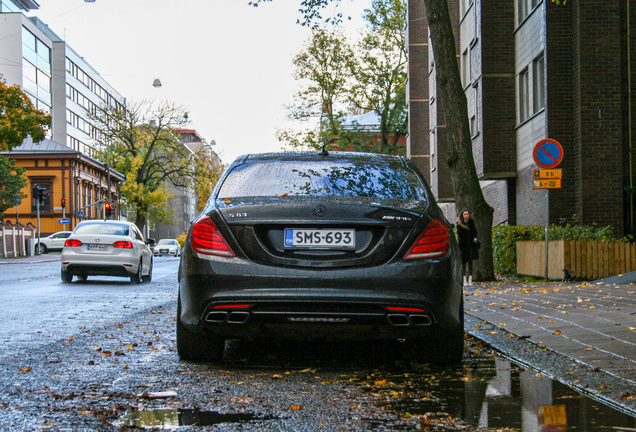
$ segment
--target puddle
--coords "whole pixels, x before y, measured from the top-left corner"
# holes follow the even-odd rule
[[[130,426],[138,428],[161,430],[162,429],[170,429],[182,426],[207,426],[225,423],[244,423],[254,421],[263,421],[267,420],[278,419],[277,417],[258,415],[247,413],[221,413],[210,411],[204,411],[189,409],[164,409],[166,408],[144,411],[138,411],[127,414],[113,424],[117,427],[123,427]]]
[[[372,391],[400,392],[403,396],[392,402],[390,408],[404,415],[427,417],[438,416],[442,412],[471,426],[493,430],[501,429],[526,432],[563,431],[636,431],[636,418],[632,417],[576,392],[567,386],[529,370],[520,370],[507,359],[497,358],[464,365],[456,369],[432,370],[428,372],[382,377],[391,383],[387,386],[373,386]]]

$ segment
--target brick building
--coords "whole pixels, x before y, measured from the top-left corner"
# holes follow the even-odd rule
[[[468,105],[475,163],[486,199],[495,209],[494,223],[544,224],[548,215],[552,223],[577,214],[583,224],[612,225],[619,235],[634,233],[634,206],[631,193],[634,175],[634,80],[630,79],[636,69],[636,48],[632,35],[636,35],[636,0],[569,0],[558,5],[548,0],[448,0],[449,8],[456,38],[457,56]],[[429,178],[434,191],[450,219],[455,219],[452,188],[446,160],[446,134],[443,103],[438,99],[433,51],[429,41],[424,0],[409,0],[409,112],[410,116],[409,155]],[[562,188],[548,191],[532,188],[532,168],[538,168],[532,157],[534,145],[544,137],[560,141],[564,151]]]

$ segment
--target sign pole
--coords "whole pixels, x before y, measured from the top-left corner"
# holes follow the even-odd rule
[[[547,138],[539,141],[535,146],[533,152],[533,158],[536,163],[544,169],[537,169],[533,170],[533,189],[546,189],[546,214],[545,237],[545,281],[548,282],[549,278],[549,232],[550,218],[549,195],[549,190],[561,188],[562,171],[555,169],[562,161],[564,154],[561,144],[556,140]]]
[[[548,258],[549,250],[549,228],[550,222],[549,199],[549,189],[546,189],[546,205],[547,209],[546,214],[545,239],[545,282],[549,281],[548,271],[549,273],[549,256]]]

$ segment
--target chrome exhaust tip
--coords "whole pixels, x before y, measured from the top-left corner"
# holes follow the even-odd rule
[[[411,314],[409,317],[410,322],[414,325],[424,326],[431,325],[432,321],[428,315],[424,315]]]
[[[228,318],[229,315],[228,312],[220,311],[216,311],[208,313],[205,319],[206,322],[217,323],[221,323],[225,322]]]
[[[248,319],[251,313],[247,312],[235,311],[230,313],[228,318],[227,319],[227,323],[232,324],[244,324]]]
[[[389,314],[388,313],[387,318],[390,324],[396,326],[408,326],[410,323],[408,318],[407,315],[403,314]]]

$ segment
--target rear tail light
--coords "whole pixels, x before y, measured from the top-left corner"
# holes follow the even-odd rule
[[[444,256],[449,252],[450,246],[450,230],[440,219],[433,219],[423,231],[403,259],[409,260],[435,258]]]
[[[224,304],[220,305],[217,305],[212,308],[214,309],[248,309],[252,307],[252,305],[250,304]]]
[[[82,244],[82,242],[76,239],[67,239],[65,242],[64,247],[80,247]]]
[[[388,306],[386,307],[389,311],[394,312],[424,312],[424,310],[420,308],[406,307],[394,307]]]
[[[113,243],[113,247],[115,248],[132,249],[133,247],[133,246],[132,242],[128,241],[118,241]]]
[[[235,255],[233,251],[214,223],[208,216],[203,216],[193,224],[190,241],[192,249],[196,252],[207,255],[213,255],[229,257],[234,257]]]

